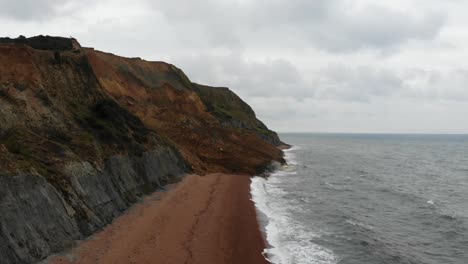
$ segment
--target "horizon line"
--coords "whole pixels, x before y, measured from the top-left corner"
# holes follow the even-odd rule
[[[307,131],[277,131],[278,134],[354,134],[359,135],[357,134],[382,135],[468,135],[468,132],[463,133],[451,132],[446,132],[442,133],[440,132],[436,133],[430,132],[334,132],[326,131],[328,132]]]

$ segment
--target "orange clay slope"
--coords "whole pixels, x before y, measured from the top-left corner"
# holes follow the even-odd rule
[[[195,173],[202,174],[213,172],[222,172],[254,174],[262,171],[269,165],[272,160],[282,161],[282,153],[273,145],[261,139],[259,135],[251,130],[225,126],[211,113],[195,90],[195,86],[181,70],[170,64],[162,62],[150,62],[135,58],[125,58],[91,49],[86,49],[87,55],[99,82],[109,96],[113,98],[121,106],[140,118],[147,127],[157,131],[176,144],[184,157],[193,167]],[[209,87],[214,90],[231,92],[226,89]]]

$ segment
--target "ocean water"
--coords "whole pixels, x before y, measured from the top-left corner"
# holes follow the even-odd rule
[[[336,263],[345,264],[380,264],[384,263],[427,264],[468,264],[468,136],[460,135],[392,135],[336,134],[283,134],[282,140],[294,146],[285,152],[288,165],[275,172],[267,179],[257,177],[252,180],[252,195],[265,227],[267,239],[270,245],[266,250],[267,256],[273,263],[322,264]]]

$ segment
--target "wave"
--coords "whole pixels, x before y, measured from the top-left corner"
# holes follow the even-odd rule
[[[352,225],[352,226],[356,226],[360,227],[364,229],[370,230],[374,230],[374,226],[373,228],[372,226],[356,220],[346,219],[348,220],[345,220],[346,223]]]
[[[277,264],[333,264],[338,262],[337,258],[332,251],[312,242],[314,238],[320,237],[320,232],[315,232],[294,219],[294,214],[290,211],[300,210],[293,202],[284,197],[290,194],[280,187],[284,178],[296,174],[295,168],[298,164],[294,154],[298,147],[293,147],[285,151],[285,158],[288,165],[270,175],[268,178],[256,177],[252,179],[251,188],[252,197],[257,209],[262,215],[266,217],[265,234],[269,247],[263,251],[265,256],[270,262]]]

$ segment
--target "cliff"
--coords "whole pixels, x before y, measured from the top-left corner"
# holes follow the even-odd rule
[[[260,139],[257,134],[247,129],[234,129],[230,126],[223,125],[218,118],[209,111],[209,107],[197,92],[196,87],[181,70],[174,66],[163,62],[149,62],[137,58],[129,59],[90,49],[86,49],[86,54],[101,85],[109,97],[113,98],[119,105],[128,110],[136,116],[150,129],[159,133],[174,143],[184,157],[189,162],[196,173],[203,174],[213,172],[221,172],[254,174],[262,170],[273,160],[281,160],[281,153],[270,143]],[[209,88],[215,90],[219,88]]]
[[[281,143],[278,137],[256,118],[252,109],[233,93],[225,88],[215,88],[192,83],[184,73],[173,65],[162,62],[150,62],[135,58],[125,58],[87,48],[82,48],[75,39],[39,36],[19,39],[0,38],[0,212],[0,257],[3,263],[34,263],[71,245],[74,240],[82,239],[105,226],[141,197],[191,172],[202,174],[217,172],[252,174],[261,172],[273,161],[283,162],[282,153],[275,146]]]
[[[252,132],[269,143],[275,146],[286,145],[279,138],[276,132],[269,130],[265,124],[259,120],[257,118],[252,108],[233,92],[227,88],[223,87],[215,88],[209,86],[192,83],[194,90],[198,95],[206,106],[208,112],[214,116],[219,121],[222,126],[230,128],[235,128]]]

